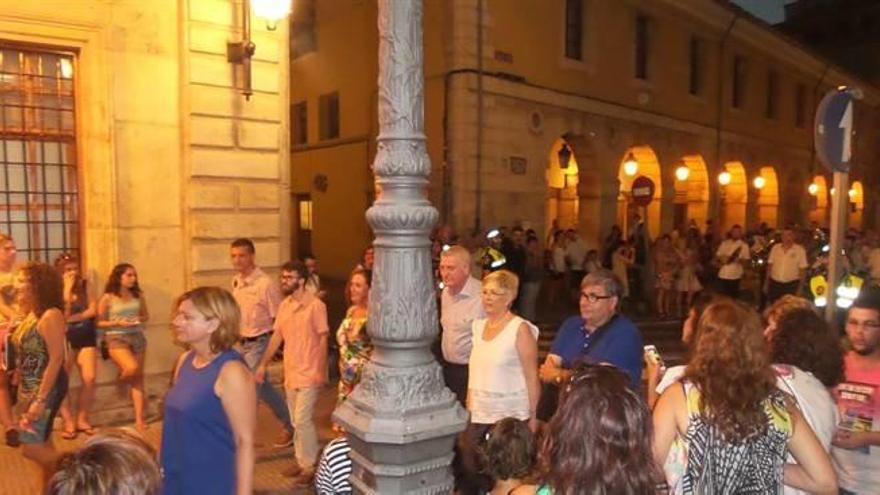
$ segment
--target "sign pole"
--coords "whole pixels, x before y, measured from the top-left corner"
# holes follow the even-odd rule
[[[836,303],[837,295],[836,291],[843,271],[841,252],[843,244],[843,238],[847,223],[849,178],[847,172],[834,171],[833,176],[833,185],[835,194],[831,197],[832,203],[830,234],[830,245],[827,284],[827,301],[825,309],[825,318],[832,327],[836,328],[835,314],[837,307]]]

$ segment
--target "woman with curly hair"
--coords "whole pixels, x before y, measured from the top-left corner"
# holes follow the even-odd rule
[[[63,367],[65,348],[65,320],[63,312],[62,280],[54,268],[47,264],[29,261],[20,271],[15,282],[16,300],[22,319],[11,333],[11,343],[14,349],[16,382],[18,386],[19,439],[25,457],[35,462],[41,468],[44,482],[51,474],[51,470],[57,458],[57,454],[50,440],[54,420],[68,386],[67,376]]]
[[[698,324],[696,346],[680,386],[671,387],[662,394],[654,411],[655,442],[654,455],[658,465],[663,465],[675,437],[680,435],[687,447],[687,463],[682,481],[682,493],[730,494],[735,493],[781,493],[783,484],[808,491],[823,492],[836,490],[836,477],[828,455],[791,398],[776,387],[776,376],[762,337],[758,314],[735,302],[717,302],[707,308]],[[785,464],[785,452],[790,452],[799,464]]]
[[[644,495],[655,493],[658,474],[652,456],[652,428],[650,414],[640,396],[629,388],[630,379],[626,372],[609,365],[584,364],[576,370],[570,381],[561,391],[560,406],[550,421],[539,449],[538,476],[539,484],[525,486],[513,491],[514,495],[531,495],[619,494]]]
[[[844,380],[844,361],[841,347],[824,320],[811,309],[799,308],[784,313],[775,323],[775,330],[770,344],[772,360],[777,374],[777,386],[794,397],[807,422],[816,434],[826,452],[830,451],[831,441],[838,424],[838,412],[829,390]],[[785,493],[791,495],[805,493],[793,488],[785,487]]]

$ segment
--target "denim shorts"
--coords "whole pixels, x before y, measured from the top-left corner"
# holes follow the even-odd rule
[[[136,331],[138,332],[126,333],[120,333],[106,334],[104,338],[108,348],[110,349],[119,348],[129,348],[133,354],[141,354],[145,352],[147,343],[142,331]]]
[[[60,370],[53,388],[46,398],[46,402],[44,410],[41,416],[29,424],[33,431],[20,430],[19,435],[19,439],[22,444],[44,443],[48,440],[52,431],[54,420],[60,408],[61,402],[67,393],[68,387],[68,377],[64,370]],[[30,406],[30,400],[20,400],[19,405],[22,409],[22,413],[26,412],[26,408]]]

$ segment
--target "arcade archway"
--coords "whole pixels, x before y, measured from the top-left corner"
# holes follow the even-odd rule
[[[747,178],[743,164],[739,160],[725,163],[718,177],[721,203],[719,224],[722,233],[726,233],[734,225],[745,226],[748,198],[748,189]]]
[[[674,227],[685,226],[691,220],[695,221],[699,228],[703,228],[708,216],[709,188],[707,167],[701,155],[690,155],[682,158],[681,162],[676,168],[675,172]]]
[[[827,181],[823,175],[816,175],[808,187],[808,192],[810,196],[812,203],[809,213],[809,218],[810,222],[815,222],[818,226],[823,227],[827,226],[829,210],[829,201]]]
[[[854,181],[848,192],[849,204],[850,208],[849,213],[849,220],[848,224],[850,228],[861,229],[862,227],[862,219],[864,207],[864,189],[862,183],[859,181]]]
[[[636,215],[640,216],[645,222],[651,239],[655,238],[660,234],[662,185],[661,169],[655,153],[649,146],[638,146],[628,149],[620,163],[618,177],[619,184],[617,222],[627,233]],[[633,180],[642,176],[647,177],[653,181],[655,186],[654,200],[646,207],[638,207],[632,201],[631,193]]]
[[[756,190],[757,220],[758,224],[765,223],[770,227],[775,229],[778,225],[779,197],[779,186],[776,172],[774,168],[770,166],[760,167],[757,175],[753,179],[753,186]]]

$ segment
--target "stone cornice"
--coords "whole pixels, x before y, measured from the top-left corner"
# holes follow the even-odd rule
[[[868,104],[874,106],[880,105],[880,89],[873,85],[847,72],[839,66],[817,55],[787,36],[768,25],[746,13],[738,13],[735,7],[727,6],[718,1],[696,0],[660,0],[661,3],[686,15],[694,18],[719,31],[718,35],[724,32],[736,17],[737,21],[731,31],[731,36],[738,42],[742,43],[774,60],[783,60],[789,65],[819,80],[828,69],[824,82],[830,86],[849,85],[861,88],[865,95],[864,101]]]

